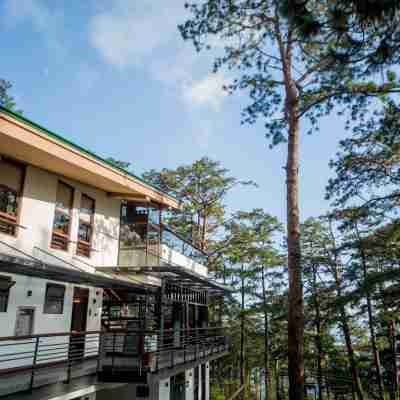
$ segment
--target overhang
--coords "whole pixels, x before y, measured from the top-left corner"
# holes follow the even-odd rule
[[[94,273],[84,272],[70,268],[53,265],[22,257],[9,255],[0,253],[0,273],[9,273],[45,279],[67,283],[81,284],[88,285],[100,288],[113,289],[128,289],[142,294],[158,290],[158,288],[153,286],[143,284],[138,284],[123,278],[119,279],[96,272]]]
[[[168,282],[194,290],[204,290],[213,296],[219,296],[230,293],[230,289],[222,285],[207,277],[203,276],[184,267],[169,265],[163,265],[159,266],[151,266],[129,267],[100,267],[96,269],[108,273],[110,273],[117,270],[119,275],[123,276],[136,275],[134,274],[156,276]]]
[[[0,155],[12,158],[100,189],[108,193],[112,196],[127,199],[131,198],[155,203],[163,207],[179,208],[179,202],[173,197],[150,185],[138,177],[122,169],[118,168],[95,154],[75,144],[23,117],[0,106]]]

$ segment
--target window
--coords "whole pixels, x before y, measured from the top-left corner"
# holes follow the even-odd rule
[[[56,204],[54,221],[53,226],[53,230],[51,243],[51,247],[57,249],[67,251],[70,240],[69,240],[71,221],[71,213],[73,198],[73,188],[68,185],[58,181]]]
[[[44,314],[62,314],[63,312],[64,301],[65,289],[65,285],[51,284],[47,284],[46,289],[44,309]]]
[[[9,295],[10,288],[17,282],[13,281],[11,277],[7,276],[0,275],[0,312],[7,312],[8,303]]]
[[[86,195],[82,195],[81,200],[78,235],[77,254],[78,255],[86,257],[90,257],[91,250],[91,246],[93,230],[93,222],[95,210],[95,201]]]
[[[18,164],[3,160],[0,160],[0,233],[3,233],[11,235],[15,235],[18,224],[17,223],[19,200],[22,187],[24,168]]]

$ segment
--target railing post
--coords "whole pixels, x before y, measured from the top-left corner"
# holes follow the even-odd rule
[[[35,369],[36,367],[37,359],[39,344],[39,337],[36,337],[34,354],[33,359],[32,366],[30,383],[29,387],[29,391],[32,391],[34,384]]]
[[[99,333],[99,342],[97,358],[97,372],[101,371],[100,370],[101,365],[102,347],[102,340],[103,338],[101,333]]]
[[[112,359],[111,370],[111,374],[114,375],[114,371],[115,355],[115,348],[116,336],[116,332],[113,332],[113,344]]]
[[[69,337],[68,353],[67,360],[67,377],[65,383],[69,383],[70,382],[71,372],[71,367],[72,365],[71,360],[73,348],[72,343],[73,342],[72,337],[73,339],[72,333]]]

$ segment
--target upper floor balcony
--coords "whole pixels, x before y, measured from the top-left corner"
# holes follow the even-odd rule
[[[162,211],[153,207],[138,203],[128,202],[122,207],[119,247],[119,254],[118,267],[134,267],[151,270],[156,270],[157,267],[168,266],[180,267],[202,276],[206,277],[208,272],[207,267],[207,255],[190,241],[181,236],[169,227],[162,223]]]

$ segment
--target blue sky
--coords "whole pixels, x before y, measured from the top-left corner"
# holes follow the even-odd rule
[[[245,95],[226,96],[220,88],[229,78],[223,73],[216,75],[211,73],[212,54],[196,54],[190,44],[182,41],[176,27],[185,17],[184,0],[73,0],[61,2],[41,0],[0,0],[0,34],[2,38],[2,59],[0,77],[11,81],[14,85],[12,93],[27,117],[101,155],[132,162],[136,175],[151,168],[173,168],[183,163],[187,164],[205,155],[218,160],[238,178],[255,180],[260,188],[234,190],[226,201],[231,209],[249,209],[259,206],[284,221],[286,212],[284,164],[286,151],[285,145],[269,150],[262,123],[250,126],[240,124],[240,110],[246,103]],[[329,204],[323,199],[325,185],[331,173],[327,163],[336,153],[338,141],[344,136],[343,123],[338,117],[332,116],[322,121],[320,134],[302,137],[301,164],[301,205],[302,219],[325,212]]]

